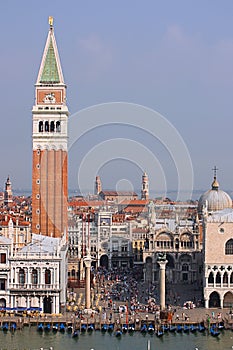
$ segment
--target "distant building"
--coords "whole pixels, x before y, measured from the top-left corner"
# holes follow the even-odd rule
[[[131,201],[136,200],[138,199],[138,195],[134,192],[126,191],[110,191],[104,190],[99,193],[99,197],[101,200],[110,201],[117,203],[117,204],[122,202],[125,201]]]
[[[142,184],[141,195],[141,199],[146,200],[150,199],[149,198],[149,184],[148,175],[144,171],[142,178]]]
[[[67,198],[68,194],[67,181],[67,172],[68,116],[69,112],[66,103],[66,87],[63,76],[52,23],[51,22],[45,47],[35,87],[35,103],[32,110],[33,118],[33,158],[32,181],[32,232],[45,235],[52,237],[61,237],[67,234]]]
[[[99,194],[102,190],[102,186],[100,176],[96,176],[95,187],[95,193],[93,194],[98,195],[99,195]]]
[[[203,282],[204,290],[205,308],[214,307],[224,307],[231,308],[233,305],[233,296],[232,292],[233,286],[233,210],[229,208],[209,214],[206,212],[203,217],[203,229],[204,245],[203,249],[204,265],[204,278]]]
[[[12,240],[6,237],[0,236],[0,307],[14,308],[14,310],[37,310],[46,313],[60,313],[66,302],[67,274],[67,245],[64,239],[55,238],[39,235],[33,235],[31,243],[16,252],[12,250]]]
[[[5,206],[9,206],[11,205],[13,201],[12,194],[12,186],[9,176],[8,177],[5,184],[4,199],[4,204]]]

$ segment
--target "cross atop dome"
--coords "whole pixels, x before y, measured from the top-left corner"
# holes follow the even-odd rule
[[[216,166],[216,164],[213,169],[212,169],[214,173],[214,178],[218,177],[217,176],[217,171],[219,170]]]
[[[213,169],[212,169],[214,173],[214,181],[212,183],[212,190],[218,190],[219,186],[219,184],[217,180],[217,171],[218,169],[215,165]]]

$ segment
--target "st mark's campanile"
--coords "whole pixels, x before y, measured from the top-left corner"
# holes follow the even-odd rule
[[[57,47],[54,33],[53,20],[51,16],[49,19],[49,30],[35,87],[35,103],[32,110],[33,120],[32,141],[33,139],[33,158],[32,181],[32,232],[53,237],[61,237],[65,234],[67,237],[67,198],[68,194],[67,175],[68,119],[68,109],[66,103],[66,87],[63,76]]]

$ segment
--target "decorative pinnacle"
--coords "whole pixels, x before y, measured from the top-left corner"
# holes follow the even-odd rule
[[[53,27],[53,17],[51,16],[49,16],[49,23],[50,27]]]

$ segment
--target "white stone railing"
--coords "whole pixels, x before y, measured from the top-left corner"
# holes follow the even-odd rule
[[[21,253],[17,252],[17,253],[11,256],[10,257],[11,260],[27,259],[30,258],[33,260],[34,259],[46,259],[44,260],[50,259],[59,258],[59,254],[57,252],[51,253],[47,253],[47,254],[39,252],[37,253],[31,253],[29,252],[25,253]]]
[[[26,284],[12,283],[14,284],[9,284],[9,289],[14,290],[20,290],[18,289],[27,290],[59,290],[61,289],[61,285],[57,284],[56,285],[52,284],[34,284],[24,283]]]

